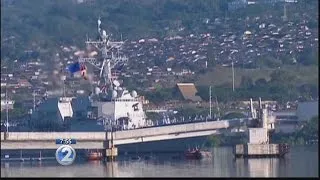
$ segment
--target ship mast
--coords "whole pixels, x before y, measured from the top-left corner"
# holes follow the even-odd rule
[[[234,93],[235,90],[235,86],[234,79],[235,81],[234,77],[235,73],[234,75],[234,63],[232,59],[232,89]]]
[[[220,116],[220,110],[217,98],[217,95],[216,97],[216,102],[218,114],[217,116],[217,120],[219,120]]]
[[[35,112],[36,106],[36,92],[34,89],[32,94],[33,96],[33,112]]]
[[[6,136],[5,136],[6,138],[9,134],[8,135],[9,131],[9,123],[8,108],[8,100],[7,89],[7,85],[6,87]]]
[[[115,101],[116,98],[121,97],[122,93],[121,89],[119,82],[113,80],[111,70],[123,64],[128,61],[127,57],[119,55],[119,50],[125,42],[123,41],[111,41],[111,35],[108,35],[106,31],[101,28],[101,19],[99,16],[97,23],[97,31],[99,35],[97,39],[92,40],[87,37],[85,42],[87,46],[91,46],[95,47],[98,52],[99,50],[99,58],[86,57],[86,58],[83,57],[79,58],[79,63],[87,63],[91,64],[95,68],[99,69],[98,80],[97,86],[93,86],[93,92],[89,98],[93,106],[101,106],[94,102]],[[114,131],[113,127],[116,120],[116,115],[115,110],[114,111],[113,115],[109,114],[101,113],[98,118],[101,118],[103,121],[105,126],[110,125],[111,127],[111,133],[113,137],[112,131]],[[116,110],[116,103],[113,103],[114,108]],[[118,52],[114,57],[113,52]]]
[[[212,91],[212,87],[210,85],[209,90],[209,102],[210,108],[209,112],[210,116],[210,120],[212,120],[212,93],[211,95]]]
[[[99,92],[105,94],[103,95],[108,95],[107,88],[110,90],[114,90],[113,84],[112,82],[111,69],[112,69],[120,63],[126,62],[129,59],[125,57],[113,57],[112,50],[121,48],[124,42],[122,41],[117,42],[115,41],[111,41],[110,39],[110,35],[107,35],[106,31],[101,29],[101,18],[99,17],[97,24],[99,36],[98,40],[94,41],[91,40],[87,38],[88,39],[84,42],[88,45],[92,45],[101,52],[102,56],[102,59],[98,60],[95,58],[79,58],[79,63],[84,62],[92,64],[92,65],[100,70],[98,86],[102,86],[104,90],[104,92]]]

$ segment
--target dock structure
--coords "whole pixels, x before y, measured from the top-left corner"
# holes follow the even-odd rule
[[[252,108],[252,117],[256,119],[256,124],[254,128],[249,128],[248,133],[248,143],[244,144],[239,144],[234,147],[234,151],[235,157],[246,157],[250,158],[251,157],[255,158],[260,157],[282,157],[289,152],[289,148],[288,144],[270,144],[269,135],[269,131],[274,130],[274,116],[271,116],[268,112],[267,105],[262,109],[261,99],[260,97],[259,102],[259,107],[257,113]],[[250,101],[252,106],[252,98]]]
[[[142,128],[122,131],[108,132],[12,132],[8,133],[8,137],[5,141],[3,132],[1,132],[1,150],[33,149],[57,149],[58,145],[55,144],[55,140],[61,138],[71,138],[77,140],[77,144],[71,145],[76,149],[109,149],[113,146],[144,143],[147,142],[166,141],[170,140],[188,138],[203,137],[215,134],[219,134],[228,129],[236,128],[243,124],[247,123],[251,119],[237,119],[233,120],[227,120],[203,122],[156,127]],[[113,133],[113,145],[111,139]]]
[[[107,143],[105,151],[106,151],[105,158],[106,156],[107,161],[114,161],[115,159],[118,155],[118,149],[119,148],[115,147],[114,140],[114,133],[112,128],[112,131],[109,133],[107,133],[107,141],[106,141]]]
[[[287,144],[251,144],[247,143],[249,144],[240,144],[236,145],[236,150],[235,156],[238,157],[246,158],[249,157],[255,158],[272,157],[283,157],[285,154],[289,152],[289,148]]]
[[[22,161],[20,162],[29,161],[36,161],[49,160],[53,160],[56,158],[54,157],[43,157],[41,154],[41,149],[39,152],[39,157],[23,157],[23,154],[21,149],[20,151],[20,157],[12,157],[14,158],[10,157],[7,153],[4,157],[5,158],[1,158],[1,161],[5,162],[10,161]]]

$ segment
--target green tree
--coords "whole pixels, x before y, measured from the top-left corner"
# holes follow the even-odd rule
[[[152,120],[153,121],[158,120],[162,118],[161,114],[153,112],[147,112],[146,114],[147,118]]]
[[[297,59],[298,63],[300,63],[304,65],[317,65],[319,61],[318,56],[318,50],[313,49],[309,48],[306,48],[299,54]]]
[[[317,85],[315,84],[304,84],[302,85],[298,88],[300,93],[301,93],[301,95],[307,99],[309,99],[310,95],[312,97],[317,97],[318,95],[318,91],[319,89]]]
[[[212,136],[214,135],[210,136],[209,136],[207,141],[206,142],[205,146],[210,147],[214,147],[222,145],[221,144],[221,139],[217,136]]]
[[[251,77],[246,76],[242,76],[240,85],[242,88],[249,89],[253,87],[253,81]]]
[[[196,87],[198,92],[195,94],[199,96],[204,100],[207,101],[209,100],[209,87],[207,86],[198,86]]]
[[[147,99],[151,101],[152,102],[157,104],[165,101],[172,100],[180,99],[181,97],[182,96],[177,94],[179,94],[175,88],[162,88],[160,87],[155,90],[156,91],[150,92],[144,92],[143,95],[145,95]]]
[[[282,65],[282,61],[276,58],[272,57],[268,57],[264,63],[267,67],[274,68],[280,67]]]
[[[245,115],[241,113],[234,112],[230,112],[232,113],[227,114],[222,117],[222,119],[228,119],[241,118],[245,118]]]
[[[276,70],[270,75],[271,79],[271,82],[274,83],[281,83],[281,84],[285,83],[286,84],[290,83],[294,83],[294,82],[296,79],[295,75],[294,75],[291,73],[287,71],[281,70]]]
[[[207,60],[208,66],[209,68],[217,66],[216,65],[215,55],[212,47],[211,46],[207,46],[206,50],[207,49],[208,58],[208,62]]]
[[[259,78],[261,79],[257,79],[255,82],[255,86],[260,87],[265,87],[267,85],[267,81],[263,78]]]
[[[317,116],[312,118],[310,119],[312,120],[307,121],[307,122],[303,127],[301,130],[301,133],[304,138],[309,140],[312,139],[318,139],[318,131],[319,117]]]
[[[293,133],[287,134],[282,133],[278,133],[272,134],[271,138],[271,142],[276,143],[282,143],[297,144],[301,145],[311,140],[317,140],[318,138],[318,126],[319,118],[320,117],[316,116],[305,122],[302,128],[297,131]]]

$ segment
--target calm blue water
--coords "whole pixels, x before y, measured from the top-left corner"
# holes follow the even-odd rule
[[[124,160],[130,157],[122,157],[117,161],[112,163],[79,161],[70,166],[62,166],[54,161],[30,162],[1,162],[1,177],[318,177],[318,145],[312,146],[299,146],[291,147],[291,151],[284,160],[275,158],[269,159],[233,159],[232,148],[228,147],[212,148],[213,158],[198,160],[173,160],[170,154],[155,155],[155,159],[149,160]]]

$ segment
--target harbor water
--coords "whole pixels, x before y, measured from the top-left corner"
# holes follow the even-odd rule
[[[69,166],[64,166],[60,165],[54,160],[15,162],[1,162],[1,177],[318,177],[318,145],[310,146],[295,146],[291,147],[290,152],[286,157],[281,159],[277,158],[251,159],[234,159],[232,151],[232,147],[219,147],[211,149],[213,157],[200,160],[189,160],[172,158],[175,154],[166,153],[162,154],[154,154],[147,160],[143,154],[136,154],[141,158],[133,158],[132,155],[124,155],[119,157],[117,161],[113,162],[91,161],[80,160]]]

